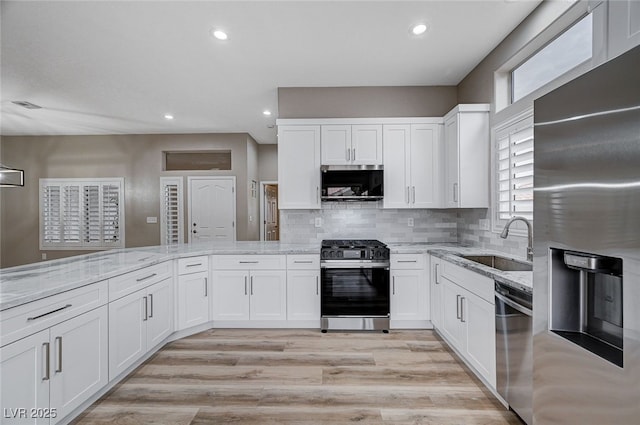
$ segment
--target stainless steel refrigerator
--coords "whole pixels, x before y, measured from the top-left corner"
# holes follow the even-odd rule
[[[640,424],[640,46],[598,67],[535,101],[534,204],[534,275],[533,342],[534,383],[533,406],[534,424],[627,425]]]

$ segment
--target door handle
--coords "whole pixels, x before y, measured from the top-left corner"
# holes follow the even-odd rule
[[[392,295],[395,295],[395,275],[392,279]]]
[[[207,297],[208,297],[208,279],[206,276],[204,279],[204,296]]]
[[[149,318],[152,318],[153,316],[153,294],[148,294],[150,307],[149,311]]]
[[[251,276],[250,279],[250,294],[252,295],[254,294],[253,287],[253,276]]]
[[[193,230],[192,233],[195,234],[198,232],[195,230]]]
[[[357,149],[353,148],[352,160],[355,161],[356,159],[356,150]]]
[[[438,280],[438,273],[439,265],[437,262],[435,265],[435,282],[436,284],[440,284],[440,282]]]
[[[460,300],[460,307],[461,305],[460,312],[460,319],[462,323],[465,323],[466,321],[464,317],[464,300],[466,299],[465,297],[461,297]]]
[[[316,278],[316,295],[319,295],[319,279],[317,275]]]
[[[457,299],[456,300],[456,316],[459,321],[461,319],[460,310],[460,295],[456,295]]]
[[[147,321],[148,319],[148,306],[147,302],[148,300],[146,296],[143,297],[144,307],[144,317],[143,321]]]
[[[55,338],[55,341],[58,349],[57,358],[57,366],[55,370],[56,374],[62,372],[62,338],[63,337],[59,336]]]
[[[458,189],[458,183],[454,183],[453,186],[453,200],[454,202],[458,202],[458,193],[457,195]]]
[[[245,276],[244,279],[244,289],[245,295],[248,295],[247,288],[247,276]]]
[[[45,356],[44,361],[45,359],[45,374],[42,379],[42,381],[45,381],[50,379],[50,343],[48,342],[43,343],[43,344]]]
[[[412,203],[415,204],[415,186],[412,186]]]
[[[406,199],[407,199],[406,202],[408,205],[410,202],[410,190],[409,186],[407,186]]]

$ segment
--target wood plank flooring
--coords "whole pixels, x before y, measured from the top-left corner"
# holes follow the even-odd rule
[[[291,425],[348,424],[510,425],[521,425],[519,419],[500,404],[467,369],[432,331],[393,331],[389,334],[375,333],[322,333],[316,330],[266,330],[214,329],[169,344],[160,351],[74,421],[73,425],[138,425],[283,424]]]

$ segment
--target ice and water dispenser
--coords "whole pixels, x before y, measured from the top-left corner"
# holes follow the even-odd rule
[[[622,259],[618,258],[552,248],[550,253],[551,263],[550,289],[551,293],[551,331],[620,367],[623,365],[623,292]]]

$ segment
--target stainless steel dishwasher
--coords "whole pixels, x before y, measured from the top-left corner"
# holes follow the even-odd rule
[[[511,287],[495,281],[496,355],[497,369],[497,389],[499,393],[508,403],[510,408],[527,424],[532,424],[532,388],[533,384],[532,361],[533,346],[532,341],[532,293]]]

